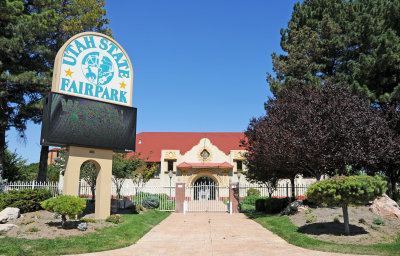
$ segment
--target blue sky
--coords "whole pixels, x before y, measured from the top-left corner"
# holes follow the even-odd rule
[[[125,49],[133,64],[134,75],[133,88],[133,106],[138,108],[137,132],[242,132],[247,128],[250,118],[264,114],[263,104],[271,94],[266,81],[266,72],[272,72],[271,52],[280,52],[280,29],[287,26],[295,1],[237,0],[203,0],[199,1],[175,0],[128,1],[118,0],[108,0],[106,5],[107,13],[115,39]],[[29,122],[26,136],[22,139],[13,129],[7,132],[8,147],[30,162],[38,162],[40,154],[40,126]]]

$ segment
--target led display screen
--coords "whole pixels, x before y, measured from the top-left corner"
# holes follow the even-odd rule
[[[55,93],[50,93],[45,99],[44,103],[43,120],[41,138],[41,145],[62,146],[77,146],[95,148],[109,149],[118,152],[127,152],[135,150],[137,109],[135,108],[108,103],[67,95]]]

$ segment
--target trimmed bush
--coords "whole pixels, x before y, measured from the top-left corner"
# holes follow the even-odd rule
[[[69,218],[75,218],[75,216],[81,214],[86,207],[86,202],[85,200],[78,197],[66,195],[62,195],[55,198],[52,198],[45,201],[41,203],[41,205],[44,209],[49,211],[58,213],[62,215],[62,226],[65,227],[66,220],[66,216],[69,216]]]
[[[259,197],[260,195],[260,191],[254,188],[250,188],[249,190],[248,188],[247,195],[248,197],[252,196]]]
[[[150,197],[145,197],[142,202],[143,207],[147,208],[148,209],[154,209],[159,207],[159,201],[158,197],[152,196],[148,196]]]
[[[21,213],[32,212],[43,209],[42,208],[40,203],[52,197],[52,194],[50,190],[43,188],[39,189],[32,189],[12,190],[7,193],[0,194],[0,211],[8,207],[12,207],[19,208]]]
[[[247,196],[243,198],[244,199],[240,201],[243,202],[246,204],[255,204],[256,200],[259,199],[267,199],[268,197],[252,196]]]
[[[265,210],[265,205],[266,199],[258,199],[255,201],[255,205],[256,211],[264,212]]]
[[[377,176],[373,177],[365,175],[360,175],[358,176],[337,176],[330,179],[315,183],[307,188],[307,196],[309,200],[318,204],[321,203],[326,203],[327,205],[338,206],[342,207],[344,221],[345,233],[350,234],[349,226],[348,207],[351,204],[358,205],[362,205],[367,203],[382,195],[386,190],[386,182],[381,177]]]
[[[267,213],[274,214],[282,212],[290,202],[290,198],[269,198],[265,200],[265,206],[264,206],[266,214]]]

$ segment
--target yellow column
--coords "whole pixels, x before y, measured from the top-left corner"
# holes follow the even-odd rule
[[[63,194],[70,195],[79,196],[79,180],[81,164],[88,160],[93,161],[99,171],[96,183],[96,195],[95,214],[95,218],[100,219],[105,219],[110,215],[111,193],[112,158],[113,151],[109,150],[86,148],[71,146],[69,149],[66,169],[64,177]]]

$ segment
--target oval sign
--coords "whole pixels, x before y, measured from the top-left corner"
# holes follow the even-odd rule
[[[132,95],[133,71],[131,63],[128,56],[121,46],[114,40],[110,37],[96,32],[85,32],[76,35],[68,40],[58,52],[55,61],[52,85],[52,91],[55,92],[103,101],[128,106],[132,106]]]

